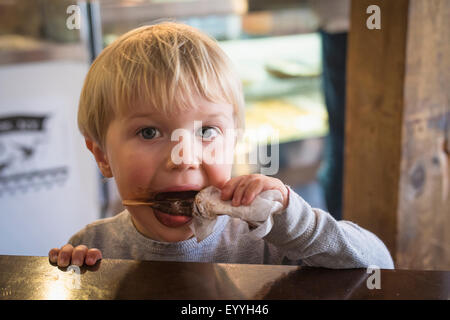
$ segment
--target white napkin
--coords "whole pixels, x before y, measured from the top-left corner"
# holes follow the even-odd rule
[[[282,213],[283,205],[283,198],[280,190],[267,190],[261,193],[254,198],[253,202],[249,205],[232,206],[231,200],[224,201],[220,199],[221,195],[221,190],[213,186],[209,186],[198,193],[195,198],[194,215],[193,222],[190,227],[199,242],[211,234],[217,221],[217,216],[226,214],[232,217],[239,218],[247,222],[252,227],[257,229],[252,231],[253,236],[262,237],[264,236],[271,230],[273,223],[272,215]],[[262,228],[257,228],[264,225]]]

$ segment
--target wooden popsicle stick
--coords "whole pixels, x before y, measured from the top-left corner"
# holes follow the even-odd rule
[[[192,216],[192,211],[194,207],[193,201],[189,201],[187,204],[185,200],[178,200],[173,201],[167,200],[146,201],[128,200],[123,200],[122,203],[125,206],[149,206],[155,209],[163,211],[165,213],[176,215]]]
[[[144,202],[146,201],[127,200],[123,200],[122,203],[125,206],[151,206],[156,205],[161,203],[160,201],[156,201],[152,202],[153,201]],[[226,214],[219,213],[215,214],[218,216],[224,215]],[[180,201],[179,199],[178,201]],[[183,201],[182,199],[181,201]]]
[[[123,205],[128,206],[142,206],[146,205],[149,206],[155,204],[155,202],[146,202],[142,201],[128,200],[123,200],[122,203]]]

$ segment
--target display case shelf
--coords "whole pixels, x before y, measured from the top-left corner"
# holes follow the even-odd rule
[[[101,16],[103,24],[118,23],[140,23],[144,21],[150,21],[165,18],[178,18],[198,16],[224,15],[233,14],[241,15],[247,11],[247,1],[243,0],[178,0],[174,1],[142,0],[127,0],[123,1],[113,0],[99,0],[101,8]]]

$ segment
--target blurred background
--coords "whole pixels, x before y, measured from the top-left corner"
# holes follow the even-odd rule
[[[291,187],[314,207],[326,210],[337,219],[349,219],[376,233],[405,267],[450,268],[450,209],[447,195],[449,177],[447,167],[450,144],[450,110],[448,101],[448,58],[449,6],[445,1],[402,0],[390,3],[377,0],[129,0],[77,1],[73,0],[0,0],[0,254],[47,255],[49,248],[62,246],[77,231],[94,220],[115,215],[123,210],[114,182],[102,177],[78,130],[76,122],[79,95],[89,66],[103,48],[131,29],[168,20],[182,22],[198,28],[215,38],[236,65],[242,80],[246,103],[246,129],[278,133],[279,143],[266,145],[267,139],[245,141],[237,146],[236,159],[249,159],[248,155],[256,150],[274,156],[279,155],[279,169],[272,175]],[[376,2],[384,13],[382,30],[369,30],[366,7]],[[255,164],[235,161],[233,176],[259,172],[269,165],[260,161]],[[421,110],[432,110],[422,116],[429,135],[420,135],[411,129],[422,117],[418,112],[408,120],[408,114],[420,100]],[[425,146],[430,148],[430,164],[424,159],[425,151],[416,146]],[[423,192],[443,194],[439,201]],[[423,221],[423,216],[430,227],[422,234]],[[436,136],[443,137],[435,148]],[[344,136],[352,143],[344,146]],[[432,93],[427,86],[440,89]],[[422,52],[421,57],[415,57],[413,52]],[[353,34],[352,46],[346,44]],[[439,18],[430,18],[434,11]],[[423,69],[421,63],[430,63]]]
[[[322,46],[320,32],[320,18],[308,1],[245,1],[228,0],[172,1],[106,0],[98,1],[42,0],[7,0],[0,3],[0,200],[6,212],[1,217],[0,254],[45,254],[50,247],[61,245],[75,232],[93,220],[114,215],[123,210],[113,181],[102,178],[76,127],[76,118],[78,98],[89,65],[102,49],[124,33],[134,28],[167,20],[183,22],[200,29],[218,40],[221,46],[237,66],[243,83],[246,101],[246,128],[252,130],[263,128],[279,132],[279,170],[275,175],[302,195],[312,206],[327,209],[322,189],[316,178],[324,154],[325,138],[328,132],[328,118],[322,83]],[[237,162],[233,169],[233,176],[259,172],[261,165],[248,162],[248,154],[263,141],[245,141],[237,147],[236,157],[247,159],[247,163]]]

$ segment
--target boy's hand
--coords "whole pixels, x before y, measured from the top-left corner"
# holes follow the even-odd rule
[[[79,245],[74,248],[71,244],[65,244],[61,249],[54,248],[49,251],[49,259],[51,263],[56,263],[60,267],[66,267],[72,262],[73,265],[81,266],[85,263],[90,266],[95,264],[98,260],[102,259],[102,255],[100,250],[95,248],[89,249],[84,245]]]
[[[225,201],[232,199],[232,206],[246,205],[250,205],[257,195],[266,190],[270,190],[275,189],[280,191],[283,197],[283,209],[286,209],[288,205],[289,195],[289,191],[282,181],[278,179],[260,174],[250,174],[231,178],[228,182],[223,185],[222,189],[221,199]]]

